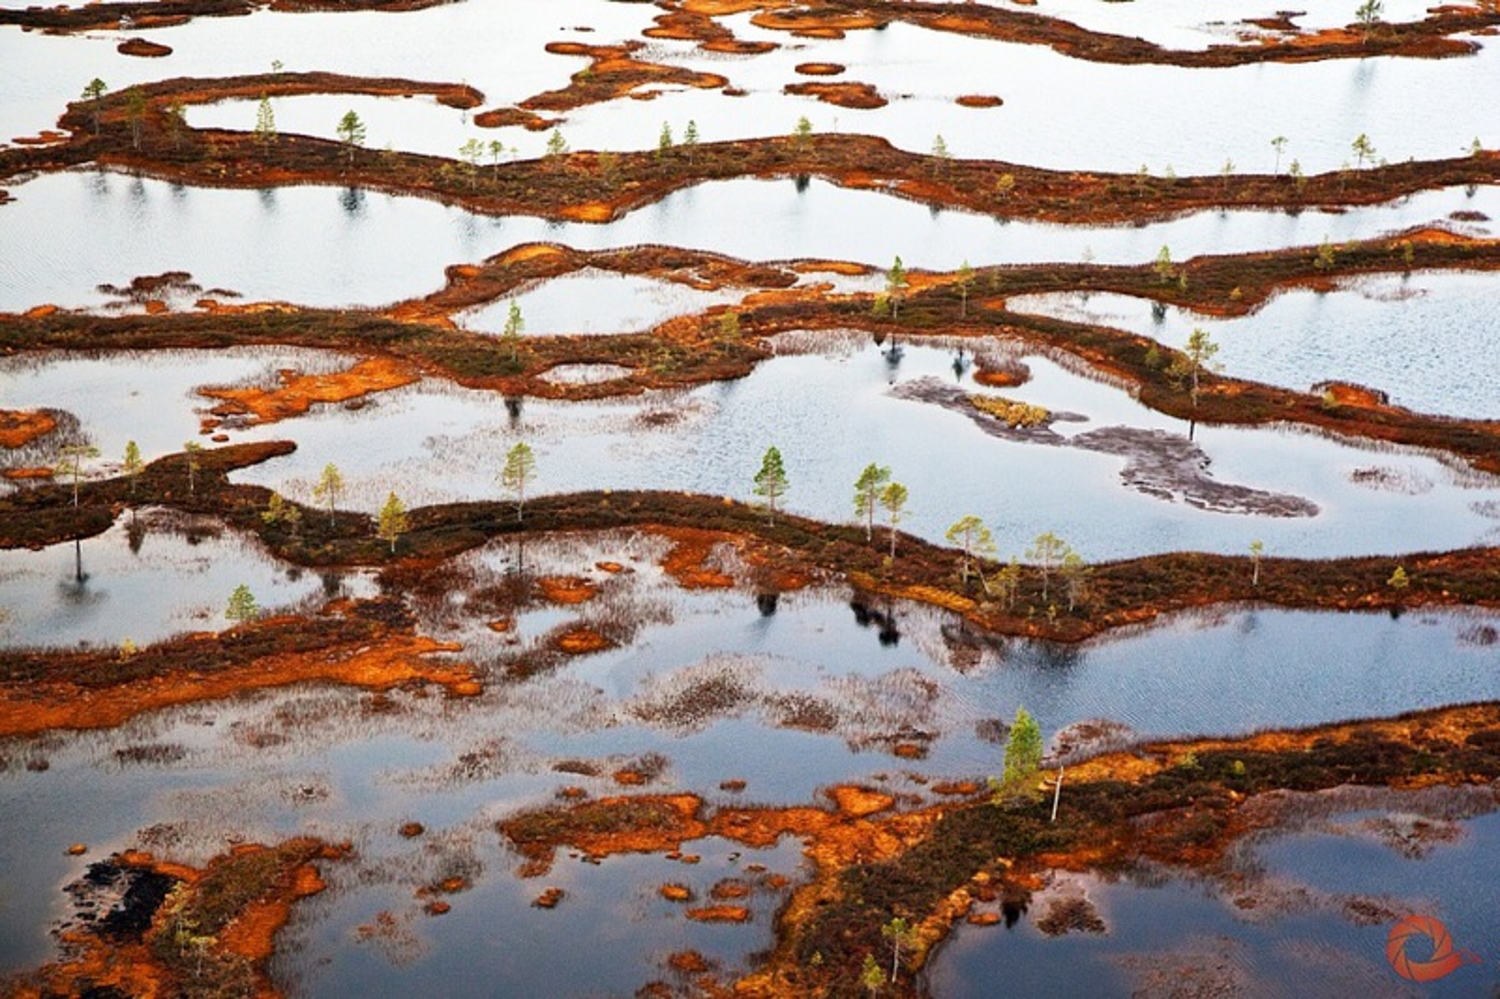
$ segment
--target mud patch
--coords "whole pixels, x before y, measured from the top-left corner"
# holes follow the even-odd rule
[[[1071,446],[1126,458],[1126,467],[1121,473],[1122,482],[1137,491],[1168,501],[1180,500],[1191,506],[1213,512],[1282,517],[1311,517],[1319,514],[1319,506],[1304,498],[1215,481],[1208,471],[1210,458],[1192,441],[1165,431],[1123,427],[1112,427],[1085,433],[1072,439]]]

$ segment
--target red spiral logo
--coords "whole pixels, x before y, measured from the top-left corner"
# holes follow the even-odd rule
[[[1431,982],[1445,977],[1461,965],[1479,963],[1480,957],[1472,952],[1455,950],[1451,936],[1443,923],[1432,917],[1414,914],[1403,918],[1391,928],[1386,945],[1386,959],[1399,976],[1415,982]],[[1431,943],[1431,956],[1426,960],[1416,960],[1407,955],[1407,944],[1416,937],[1426,938]]]

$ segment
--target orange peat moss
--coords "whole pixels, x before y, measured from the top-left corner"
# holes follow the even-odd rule
[[[587,655],[614,647],[614,642],[594,629],[584,626],[575,626],[564,631],[553,639],[552,646],[559,651],[571,655]]]
[[[976,95],[962,95],[956,98],[956,103],[963,107],[979,109],[998,107],[1004,104],[1002,98],[992,95]]]
[[[594,583],[584,577],[562,576],[539,577],[535,583],[543,598],[551,603],[565,605],[575,605],[587,602],[597,596],[597,588]]]
[[[22,146],[39,146],[52,145],[69,142],[70,137],[67,133],[49,129],[44,130],[33,136],[19,136],[11,139],[14,144]],[[58,311],[58,307],[54,305],[43,305],[29,311],[33,313],[39,310]],[[5,191],[0,191],[0,205],[11,199]]]
[[[578,42],[553,42],[544,47],[551,54],[586,57],[591,60],[590,67],[573,75],[569,87],[536,95],[522,101],[519,106],[530,111],[568,111],[592,104],[633,96],[645,88],[664,86],[687,86],[702,89],[721,89],[729,83],[725,77],[637,59],[633,54],[644,48],[644,43],[632,41],[619,45],[589,45]]]
[[[720,808],[705,816],[704,800],[693,794],[620,796],[523,813],[499,824],[500,830],[530,862],[526,873],[537,876],[548,871],[557,849],[567,846],[596,859],[627,853],[679,853],[683,844],[710,836],[730,839],[753,848],[771,847],[785,834],[807,839],[809,855],[837,866],[856,858],[889,856],[899,852],[902,839],[930,823],[937,812],[930,810],[886,814],[877,820],[870,817],[874,812],[861,814],[808,806]],[[835,799],[852,797],[862,802],[869,792],[855,788],[834,788],[828,793]]]
[[[533,112],[513,107],[506,107],[479,112],[473,116],[473,122],[479,128],[498,128],[519,126],[534,132],[546,131],[558,125],[562,119],[544,117]]]
[[[699,922],[730,923],[745,923],[750,921],[751,913],[748,907],[742,906],[719,905],[699,908],[688,909],[684,914],[688,919]]]
[[[845,261],[819,260],[802,260],[791,264],[791,268],[798,273],[802,274],[829,273],[844,276],[863,276],[872,273],[874,269],[867,265]]]
[[[0,477],[13,481],[33,481],[51,479],[56,475],[56,470],[49,467],[14,467],[0,470]]]
[[[700,974],[709,970],[710,966],[707,960],[698,952],[694,950],[675,952],[668,957],[667,963],[673,970],[688,974]]]
[[[292,869],[286,889],[268,898],[251,902],[220,936],[219,943],[222,950],[258,963],[268,961],[274,953],[274,939],[276,934],[289,920],[293,904],[300,899],[321,893],[327,887],[316,868],[308,863]],[[259,846],[239,846],[234,849],[239,854],[266,849]]]
[[[536,898],[531,903],[533,907],[550,910],[556,908],[566,895],[565,889],[554,886],[546,889]]]
[[[669,539],[674,543],[661,562],[663,569],[685,589],[727,588],[734,585],[734,578],[724,572],[707,567],[705,563],[718,545],[725,543],[728,539],[720,533],[683,528],[658,529],[653,532]]]
[[[812,96],[828,104],[851,109],[876,109],[887,106],[888,102],[871,84],[849,81],[827,83],[813,82],[786,84],[783,89],[786,94],[801,96]]]
[[[670,10],[655,17],[655,25],[642,32],[645,36],[654,39],[698,42],[701,49],[717,53],[745,55],[765,53],[777,49],[776,43],[762,41],[752,42],[736,38],[731,31],[703,12],[689,9]]]
[[[742,880],[727,878],[719,881],[711,888],[709,893],[710,897],[718,901],[725,901],[741,899],[748,897],[753,893],[753,887]]]
[[[1348,405],[1369,408],[1385,407],[1388,403],[1384,393],[1367,387],[1345,382],[1329,382],[1324,390],[1324,397],[1336,405]]]
[[[117,50],[120,54],[137,57],[154,58],[164,57],[172,54],[173,50],[170,46],[150,41],[140,37],[132,37],[122,42],[117,46]]]
[[[984,386],[1005,388],[1016,387],[1025,383],[1028,379],[1028,375],[1025,371],[1018,369],[999,369],[979,368],[974,371],[973,376],[975,382]]]
[[[848,67],[837,63],[809,62],[797,64],[794,68],[795,72],[803,75],[814,76],[835,76],[844,73]]]
[[[0,409],[0,448],[14,449],[22,447],[54,431],[58,425],[54,417],[44,411],[21,411]]]
[[[473,696],[482,689],[468,666],[428,661],[433,652],[456,652],[461,647],[414,635],[387,634],[382,639],[329,646],[307,654],[271,654],[245,662],[197,671],[178,671],[152,677],[147,682],[125,681],[113,685],[44,678],[0,683],[0,736],[32,734],[53,729],[112,728],[139,714],[169,706],[226,698],[242,692],[316,681],[339,683],[379,691],[410,683],[434,683],[445,687],[453,696]],[[211,665],[214,645],[234,642],[237,635],[248,630],[296,626],[293,619],[272,619],[219,636],[205,634],[176,639],[170,644],[189,649],[195,644],[203,646],[204,667]],[[117,652],[59,654],[58,659],[86,658],[96,662],[96,678],[130,666]],[[149,657],[151,648],[134,654]]]
[[[282,384],[271,388],[202,388],[198,394],[223,401],[211,411],[218,416],[251,415],[254,423],[270,423],[303,415],[315,404],[341,403],[411,384],[419,380],[419,374],[408,365],[389,357],[381,356],[360,361],[348,370],[324,375],[303,375],[291,369],[277,372]]]
[[[760,28],[788,31],[795,37],[826,39],[842,39],[848,31],[873,29],[884,26],[889,21],[858,10],[842,12],[828,6],[819,9],[791,8],[778,0],[759,5],[763,10],[751,17],[751,23]]]

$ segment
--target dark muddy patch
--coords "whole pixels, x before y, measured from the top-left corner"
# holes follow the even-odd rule
[[[95,927],[101,935],[120,942],[139,942],[149,928],[156,913],[176,883],[173,878],[153,871],[129,868],[113,858],[90,865],[83,876],[65,889],[74,901],[75,917],[78,922]]]

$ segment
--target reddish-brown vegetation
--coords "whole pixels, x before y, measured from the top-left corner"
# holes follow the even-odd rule
[[[57,420],[50,414],[43,411],[21,411],[0,409],[0,447],[12,449],[21,448],[54,431],[57,426]]]

